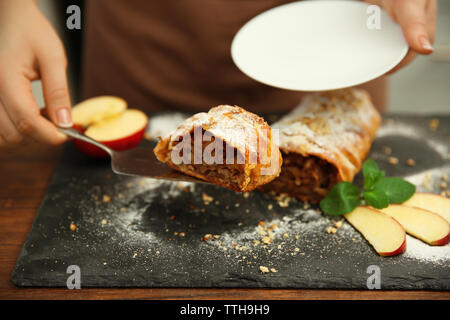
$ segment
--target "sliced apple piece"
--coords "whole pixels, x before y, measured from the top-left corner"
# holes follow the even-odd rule
[[[85,100],[72,108],[72,117],[74,125],[79,128],[86,128],[91,125],[99,122],[105,119],[119,115],[127,109],[127,104],[125,100],[121,98],[113,96],[100,96]]]
[[[404,252],[406,249],[406,234],[404,229],[396,220],[384,213],[375,209],[363,206],[360,206],[351,212],[344,215],[347,221],[361,233],[364,237],[374,248],[379,255],[384,256],[390,256],[397,255]]]
[[[130,149],[135,147],[139,144],[143,137],[147,126],[148,120],[147,116],[141,111],[132,109],[128,109],[119,115],[114,117],[110,117],[99,122],[89,127],[84,133],[93,139],[100,142],[114,150],[120,151]],[[79,140],[75,140],[74,143],[77,148],[84,153],[90,156],[97,157],[103,157],[107,156],[106,152],[95,146],[86,142]]]
[[[439,215],[445,219],[450,223],[450,199],[444,197],[436,194],[428,193],[423,193],[417,192],[408,200],[402,204],[411,207],[416,207],[430,211],[435,213]]]
[[[430,211],[414,207],[410,207],[402,205],[390,205],[386,208],[380,210],[392,217],[402,225],[407,233],[431,245],[444,245],[449,242],[450,234],[450,224],[443,218],[437,214]]]

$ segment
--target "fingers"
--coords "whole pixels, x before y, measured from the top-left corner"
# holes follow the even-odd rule
[[[427,2],[426,11],[427,25],[427,29],[430,40],[430,41],[433,45],[435,38],[436,25],[437,13],[437,1],[435,0],[430,0]]]
[[[2,109],[8,117],[14,128],[7,124],[6,116],[0,115],[4,124],[9,128],[4,130],[2,126],[0,129],[4,136],[9,135],[13,141],[21,139],[17,135],[17,131],[21,136],[31,138],[39,142],[56,145],[62,143],[66,140],[66,136],[58,131],[55,125],[40,115],[40,111],[31,90],[30,81],[23,76],[7,70],[3,70],[0,81],[0,100],[2,104]]]
[[[6,112],[3,105],[0,102],[0,148],[7,147],[12,147],[30,142],[31,142],[31,139],[22,135],[16,128]]]
[[[433,48],[431,44],[431,40],[428,33],[427,24],[428,24],[426,10],[427,4],[427,0],[398,0],[394,2],[394,5],[395,16],[403,31],[406,40],[412,49],[417,52],[423,54],[429,54],[433,52]]]
[[[59,126],[64,127],[72,127],[71,108],[70,97],[68,87],[66,72],[66,62],[65,55],[62,53],[55,56],[51,56],[47,53],[40,56],[38,56],[40,73],[43,87],[44,97],[46,105],[46,109],[49,116],[52,121]]]

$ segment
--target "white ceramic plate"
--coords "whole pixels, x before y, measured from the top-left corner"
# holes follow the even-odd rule
[[[253,79],[272,86],[290,90],[313,91],[337,89],[357,85],[379,77],[397,65],[407,53],[408,47],[400,27],[392,21],[385,11],[381,10],[380,29],[368,29],[367,20],[373,13],[367,12],[368,4],[358,1],[300,1],[273,8],[253,18],[240,29],[233,40],[231,48],[231,55],[238,68]]]

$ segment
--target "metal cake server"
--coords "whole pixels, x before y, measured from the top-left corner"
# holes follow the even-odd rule
[[[85,141],[100,148],[109,154],[111,158],[111,167],[113,172],[117,174],[136,176],[143,176],[157,179],[192,182],[209,183],[174,170],[157,159],[152,148],[140,147],[124,151],[117,151],[113,150],[101,143],[92,139],[84,134],[72,128],[64,128],[58,127],[59,131],[73,138]]]

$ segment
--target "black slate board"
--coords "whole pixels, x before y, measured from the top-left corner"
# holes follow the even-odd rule
[[[317,212],[315,208],[303,209],[304,205],[294,199],[284,208],[270,195],[256,191],[245,195],[207,184],[185,185],[142,178],[112,175],[107,162],[88,159],[79,153],[69,144],[65,148],[61,162],[52,179],[12,274],[12,281],[19,286],[65,287],[68,276],[66,270],[70,264],[81,267],[81,287],[245,287],[354,289],[367,287],[367,268],[372,265],[380,266],[382,289],[450,289],[450,247],[432,248],[412,238],[408,238],[408,250],[402,255],[388,258],[379,256],[357,231],[345,222],[336,234],[328,234],[325,230],[334,220]],[[388,175],[404,176],[417,183],[419,191],[425,187],[419,185],[427,173],[432,179],[431,192],[439,192],[439,178],[444,173],[450,174],[448,155],[448,138],[450,134],[450,116],[440,117],[440,125],[434,133],[427,127],[431,117],[393,116],[386,119],[372,148],[371,156]],[[260,229],[278,223],[273,230],[273,243],[266,246],[253,244],[255,240],[261,240]],[[386,146],[392,148],[392,154],[401,160],[398,166],[389,165],[384,150]],[[277,273],[261,274],[259,266],[277,269]],[[205,234],[219,235],[218,239],[200,241]],[[203,192],[214,200],[206,206],[202,199]],[[406,159],[415,158],[416,167],[405,166]],[[437,251],[439,259],[430,257],[430,251],[425,253],[419,249]],[[71,221],[78,227],[75,232],[68,229]],[[103,203],[103,194],[111,197],[111,202]],[[265,226],[258,228],[259,221],[265,221]],[[174,233],[186,232],[184,238]],[[355,180],[360,184],[361,176]]]

